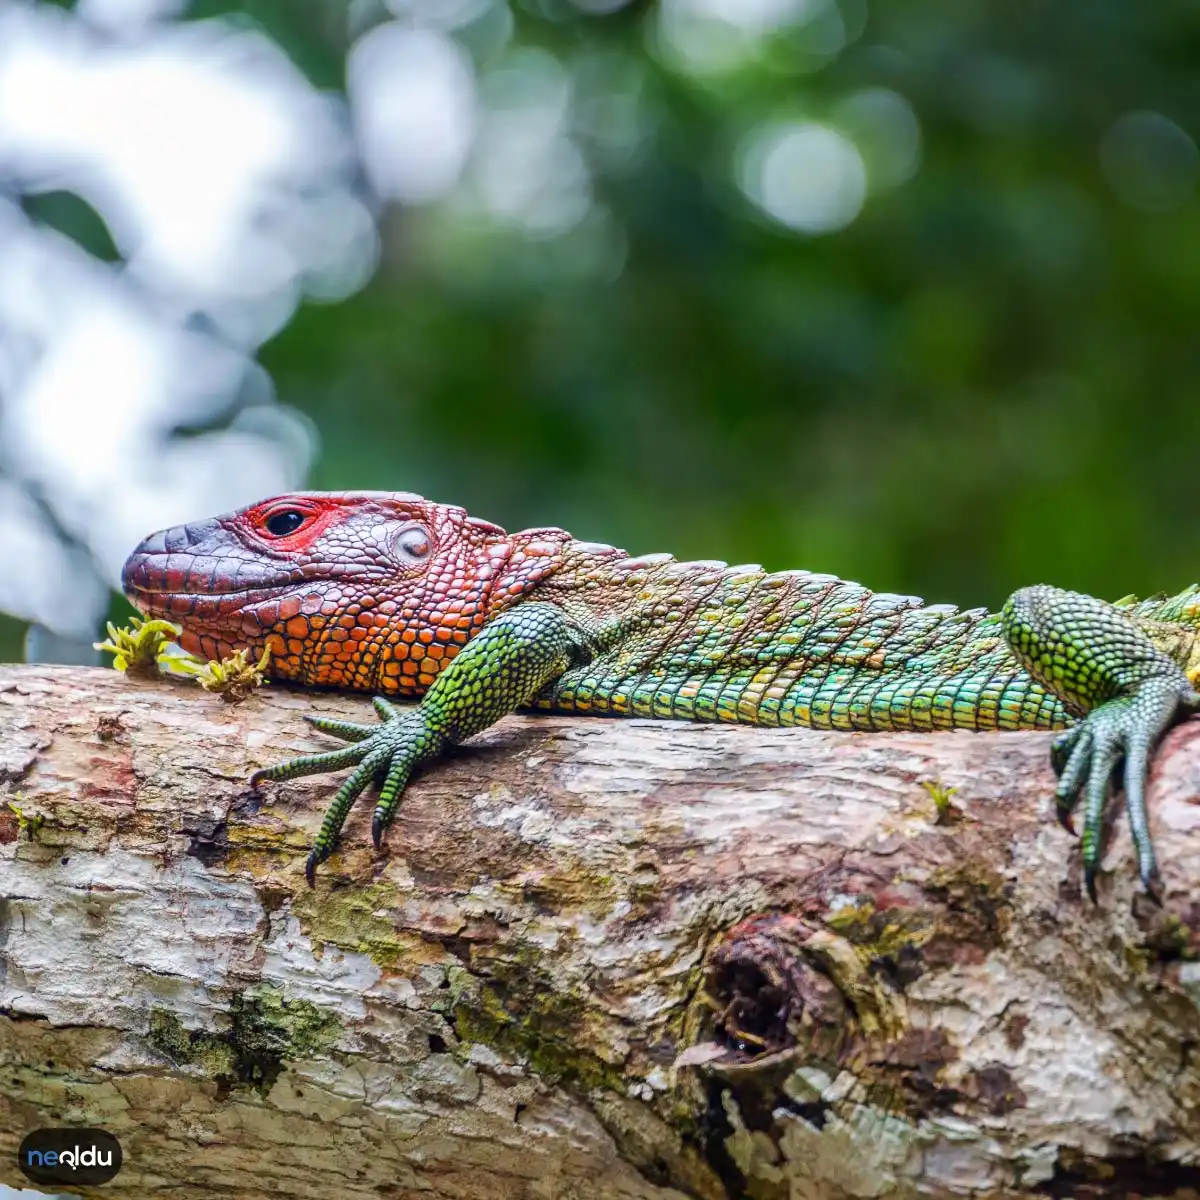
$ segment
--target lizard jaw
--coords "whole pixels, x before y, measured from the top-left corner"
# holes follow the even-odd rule
[[[122,569],[122,588],[127,598],[143,612],[177,620],[207,607],[209,616],[227,615],[245,605],[272,597],[296,585],[300,573],[293,566],[248,553],[218,520],[207,520],[161,530],[144,539],[130,554]]]
[[[122,590],[131,603],[145,616],[169,620],[184,627],[179,644],[190,652],[213,658],[224,658],[243,645],[260,651],[270,630],[271,621],[262,618],[278,613],[281,601],[295,590],[299,572],[288,564],[250,557],[219,520],[207,520],[158,531],[143,540],[128,557],[122,569]]]

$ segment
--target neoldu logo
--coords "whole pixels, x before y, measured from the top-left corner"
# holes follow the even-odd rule
[[[99,1129],[66,1127],[36,1130],[25,1136],[18,1150],[18,1167],[34,1183],[92,1186],[109,1182],[121,1168],[123,1156],[121,1146],[113,1135]]]

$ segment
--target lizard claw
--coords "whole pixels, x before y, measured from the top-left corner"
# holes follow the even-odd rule
[[[317,866],[328,858],[331,851],[327,848],[314,847],[307,858],[305,865],[305,875],[307,883],[310,888],[315,887],[315,874]]]
[[[1055,740],[1052,750],[1052,764],[1060,778],[1055,793],[1055,808],[1058,821],[1072,836],[1076,835],[1073,813],[1079,802],[1084,782],[1089,775],[1093,760],[1094,738],[1091,730],[1085,721]]]

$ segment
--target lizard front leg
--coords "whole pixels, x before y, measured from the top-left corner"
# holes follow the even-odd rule
[[[1058,695],[1081,720],[1057,738],[1052,757],[1059,780],[1055,796],[1060,821],[1071,830],[1071,813],[1083,798],[1082,853],[1087,891],[1096,900],[1095,879],[1100,861],[1104,810],[1113,772],[1123,759],[1125,803],[1143,885],[1155,896],[1156,864],[1145,804],[1145,788],[1151,754],[1156,742],[1177,717],[1200,706],[1200,699],[1179,663],[1162,651],[1120,609],[1092,597],[1043,585],[1019,590],[1007,601],[1002,612],[1003,629],[1012,651],[1035,681]]]
[[[309,886],[313,885],[316,866],[331,855],[351,805],[373,779],[381,784],[371,834],[376,848],[397,807],[403,789],[416,768],[441,756],[447,745],[464,741],[519,707],[529,704],[546,685],[564,672],[583,650],[577,634],[561,610],[550,604],[530,603],[515,607],[487,624],[440,673],[418,706],[403,711],[379,697],[374,702],[383,724],[376,726],[308,717],[313,726],[354,743],[336,751],[297,758],[253,773],[250,780],[252,787],[265,780],[284,780],[356,765],[328,808],[305,868]]]

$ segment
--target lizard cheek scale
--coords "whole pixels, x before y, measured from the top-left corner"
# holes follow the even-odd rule
[[[547,527],[515,533],[406,492],[302,493],[272,498],[233,513],[152,534],[136,548],[123,569],[124,592],[142,613],[181,624],[183,648],[210,658],[269,649],[272,678],[375,692],[379,726],[312,718],[314,726],[347,744],[254,772],[252,783],[352,767],[327,812],[306,867],[308,878],[333,851],[353,802],[371,784],[379,788],[371,834],[377,846],[413,773],[516,708],[863,731],[1064,729],[1054,748],[1058,814],[1066,825],[1082,803],[1085,882],[1094,898],[1100,862],[1103,813],[1113,773],[1122,762],[1125,803],[1143,880],[1153,890],[1156,869],[1145,803],[1145,782],[1155,742],[1173,721],[1200,705],[1186,672],[1199,661],[1200,590],[1116,605],[1043,585],[1016,592],[999,614],[880,593],[832,576],[710,561],[678,562],[665,553],[639,557]],[[414,707],[396,708],[389,699],[420,700]]]

